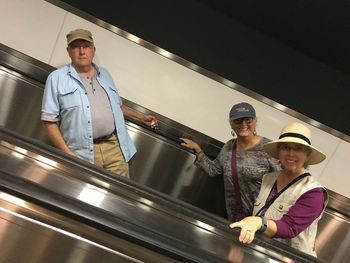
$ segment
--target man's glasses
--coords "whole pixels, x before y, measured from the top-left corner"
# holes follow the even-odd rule
[[[246,117],[242,118],[236,119],[232,121],[234,124],[242,124],[244,122],[247,124],[251,124],[254,120],[254,118],[250,117]]]
[[[74,44],[69,45],[69,48],[74,51],[80,50],[83,49],[83,50],[87,49],[91,49],[93,46],[92,44],[86,43],[82,44],[78,44],[72,43]]]

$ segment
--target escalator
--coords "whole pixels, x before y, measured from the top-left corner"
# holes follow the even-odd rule
[[[29,262],[21,258],[26,256],[35,258],[34,262],[48,262],[46,258],[55,256],[58,262],[96,262],[96,258],[103,257],[103,262],[271,262],[322,262],[276,242],[266,241],[263,237],[257,238],[253,245],[245,246],[238,242],[237,232],[228,228],[226,221],[185,203],[121,177],[117,177],[99,168],[67,155],[54,152],[44,145],[30,140],[1,127],[0,134],[0,162],[1,220],[2,238],[7,240],[5,248],[1,250],[1,257],[9,262]],[[61,248],[61,252],[55,252]]]
[[[124,99],[125,104],[143,113],[156,115],[160,123],[158,131],[127,120],[127,129],[138,149],[138,153],[130,162],[130,180],[120,177],[84,161],[65,154],[51,146],[41,126],[40,116],[41,98],[46,77],[54,68],[0,44],[0,217],[1,241],[0,262],[189,262],[324,262],[342,262],[350,256],[346,248],[350,241],[348,235],[350,213],[348,200],[332,192],[329,206],[320,223],[318,246],[318,260],[268,238],[258,236],[252,245],[246,246],[238,242],[238,231],[229,229],[225,211],[222,178],[211,178],[193,165],[194,155],[179,145],[178,137],[191,137],[202,145],[207,155],[214,158],[222,147],[222,143]]]

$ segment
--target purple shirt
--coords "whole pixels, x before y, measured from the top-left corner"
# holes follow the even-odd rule
[[[277,231],[273,238],[292,238],[296,236],[301,232],[305,230],[315,219],[319,217],[323,209],[325,197],[324,196],[324,192],[322,188],[315,188],[308,191],[299,197],[295,203],[283,217],[279,220],[275,220],[277,227]],[[269,195],[268,199],[272,198],[277,192],[275,184]]]

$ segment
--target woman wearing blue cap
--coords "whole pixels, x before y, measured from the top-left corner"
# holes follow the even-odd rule
[[[197,157],[194,164],[198,167],[202,169],[211,176],[223,175],[226,207],[228,218],[230,220],[236,221],[252,214],[253,206],[256,198],[259,192],[263,175],[269,172],[279,170],[280,168],[277,160],[269,156],[263,149],[263,145],[271,141],[270,140],[257,134],[256,131],[257,122],[255,109],[249,103],[243,102],[234,105],[230,111],[229,115],[232,131],[237,137],[227,141],[214,161],[207,157],[199,145],[190,139],[180,138],[183,141],[181,145],[193,150]]]

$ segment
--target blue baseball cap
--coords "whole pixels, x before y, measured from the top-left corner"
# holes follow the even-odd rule
[[[248,103],[244,102],[240,102],[242,103],[235,104],[231,109],[229,115],[230,120],[235,120],[237,119],[249,117],[254,118],[256,117],[256,113],[254,108],[253,107],[253,106]]]

